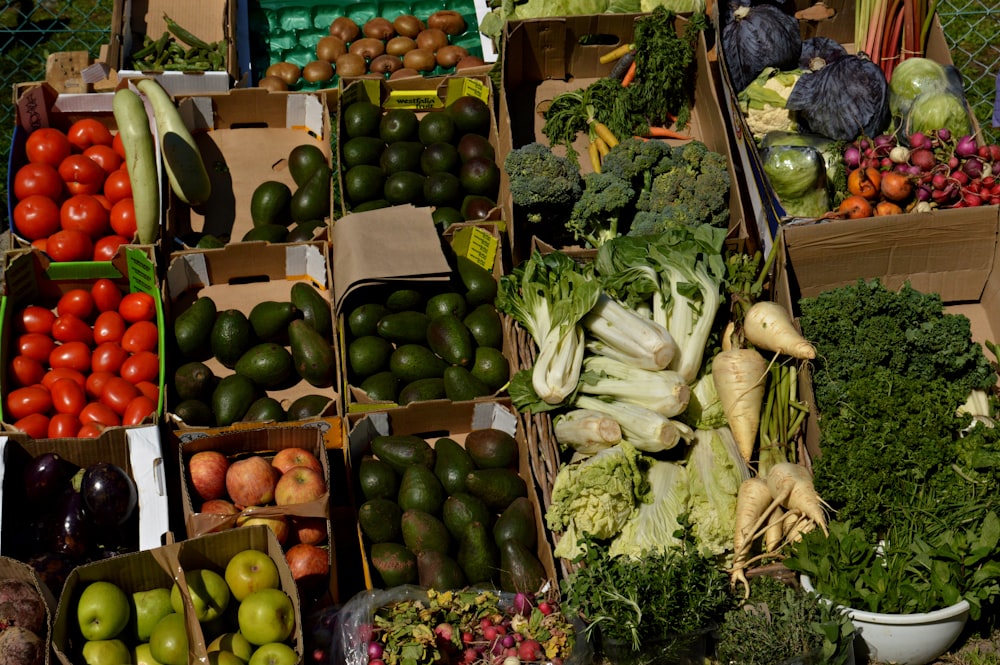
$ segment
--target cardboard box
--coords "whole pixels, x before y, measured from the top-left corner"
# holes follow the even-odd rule
[[[599,15],[533,19],[507,22],[504,39],[504,61],[499,120],[500,142],[499,163],[513,149],[534,141],[548,145],[548,140],[541,131],[544,121],[544,110],[559,93],[584,88],[597,79],[610,73],[614,63],[602,64],[599,57],[632,40],[635,22],[641,14],[599,14]],[[701,140],[713,151],[729,156],[730,152],[726,126],[709,63],[705,39],[703,34],[697,47],[696,60],[697,75],[688,133]],[[506,215],[512,218],[512,245],[515,264],[528,257],[532,245],[531,230],[526,221],[515,217],[513,204],[509,197],[509,181],[504,173],[501,186],[504,199],[501,203]],[[745,210],[738,181],[735,159],[731,157],[730,230],[732,235],[743,236]],[[581,133],[574,145],[583,173],[590,171],[586,136]],[[589,45],[580,44],[585,39],[595,42]],[[680,27],[686,23],[685,19],[677,18]]]
[[[116,134],[117,126],[112,109],[114,93],[60,93],[47,82],[16,84],[13,89],[13,99],[15,123],[8,159],[7,186],[7,218],[0,229],[12,235],[10,247],[30,247],[30,241],[19,234],[15,226],[13,212],[18,201],[14,195],[14,179],[18,170],[29,162],[24,149],[30,132],[43,127],[53,127],[65,132],[77,121],[86,118],[98,120]],[[154,140],[158,179],[163,192],[165,179],[162,172],[159,144],[151,111],[147,110],[150,117],[150,127]],[[161,193],[160,229],[164,224],[164,199]]]
[[[373,438],[379,435],[414,435],[425,439],[433,446],[439,438],[448,437],[462,445],[471,430],[492,428],[504,431],[516,438],[519,450],[518,473],[526,482],[528,497],[534,507],[538,545],[536,554],[551,582],[556,580],[555,565],[548,542],[542,510],[529,466],[525,440],[522,432],[517,428],[517,419],[507,400],[483,403],[461,403],[447,408],[428,403],[415,403],[386,412],[368,414],[352,426],[349,435],[351,478],[356,483],[358,466],[365,455],[372,455],[370,445]],[[359,526],[358,536],[364,556],[364,575],[367,588],[375,588],[380,582],[368,559],[369,545]],[[359,492],[358,505],[365,501]]]
[[[175,253],[166,271],[163,299],[168,303],[168,320],[172,322],[199,297],[210,297],[215,302],[217,312],[235,308],[248,316],[255,305],[263,301],[290,301],[293,284],[303,281],[328,297],[332,285],[327,242],[276,244],[258,243],[235,243],[220,249],[190,251]],[[340,384],[338,371],[333,379],[332,387],[316,387],[301,378],[293,384],[268,390],[267,395],[276,399],[286,407],[298,397],[314,394],[329,396],[330,403],[323,415],[337,415],[339,400],[337,388]],[[208,357],[203,360],[218,379],[230,375],[233,371],[214,358]],[[168,416],[171,426],[184,430],[195,423],[184,423],[167,405]],[[188,359],[175,354],[172,359],[171,372]]]
[[[253,226],[250,211],[253,192],[264,181],[273,180],[287,184],[294,193],[297,188],[288,169],[287,159],[292,149],[301,144],[316,145],[328,158],[331,154],[329,116],[325,94],[269,92],[263,88],[232,89],[222,94],[189,95],[176,98],[177,105],[197,143],[211,181],[212,193],[206,204],[193,208],[170,194],[167,233],[172,252],[185,248],[185,241],[200,233],[210,234],[231,243],[238,242]],[[321,233],[316,239],[325,239],[325,233]]]
[[[777,236],[779,227],[794,224],[812,223],[817,220],[787,216],[763,170],[763,163],[752,134],[745,121],[737,99],[737,91],[733,88],[722,50],[717,48],[720,86],[726,120],[739,158],[741,175],[748,187],[749,208],[753,213],[748,223],[758,236],[763,247],[769,249]],[[850,53],[854,53],[854,3],[847,0],[830,0],[826,2],[830,15],[829,19],[799,20],[803,39],[815,36],[829,37],[844,45]],[[934,16],[927,36],[926,57],[943,64],[954,64],[939,19]],[[943,221],[961,209],[935,209],[927,213],[935,224],[948,223]],[[883,218],[890,223],[906,227],[913,223],[914,213],[898,215],[888,215]],[[977,215],[997,218],[1000,214],[1000,205],[979,207]],[[794,10],[803,10],[813,4],[808,0],[795,0]],[[823,223],[841,223],[841,219]]]
[[[88,584],[97,581],[113,582],[127,594],[164,587],[169,589],[176,583],[180,586],[182,599],[186,599],[184,610],[189,644],[189,663],[209,663],[206,646],[214,636],[209,624],[200,625],[194,613],[184,575],[188,571],[206,568],[222,574],[230,558],[241,551],[254,550],[266,553],[277,565],[281,588],[291,599],[295,615],[293,632],[287,641],[302,662],[305,652],[300,600],[291,573],[273,533],[266,527],[258,526],[208,535],[142,552],[93,563],[75,569],[70,575],[60,597],[52,633],[53,656],[64,665],[83,662],[80,653],[82,639],[76,617],[76,605],[81,594]],[[234,632],[235,621],[226,620],[227,632]],[[229,601],[235,607],[236,600]]]
[[[163,411],[164,362],[165,345],[162,333],[164,326],[163,310],[156,278],[156,267],[152,253],[147,246],[122,246],[112,262],[75,262],[51,263],[43,253],[36,249],[8,253],[6,269],[3,274],[4,295],[0,297],[0,359],[6,367],[18,353],[18,334],[14,318],[27,305],[37,305],[54,309],[60,296],[73,289],[81,288],[89,290],[98,278],[112,279],[123,293],[143,292],[152,296],[155,302],[157,328],[161,331],[157,352],[160,364],[157,385],[160,394],[156,412],[150,420],[157,423]],[[0,406],[0,426],[9,431],[14,426],[4,402]],[[5,400],[12,387],[5,384],[2,391]]]

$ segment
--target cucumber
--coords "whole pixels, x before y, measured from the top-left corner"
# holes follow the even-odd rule
[[[153,138],[145,108],[138,94],[127,88],[120,88],[113,97],[113,113],[126,155],[125,165],[131,183],[138,241],[142,244],[152,244],[157,241],[159,234],[160,210],[159,183],[157,171]]]
[[[163,88],[153,79],[142,79],[135,85],[149,100],[153,109],[163,159],[172,191],[186,204],[196,206],[205,203],[211,194],[211,183],[199,149],[173,101]]]

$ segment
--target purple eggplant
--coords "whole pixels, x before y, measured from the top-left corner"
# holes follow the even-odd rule
[[[47,452],[36,456],[27,463],[24,472],[24,483],[26,497],[30,505],[49,504],[54,502],[66,488],[79,467],[54,452]]]
[[[118,527],[125,523],[136,509],[137,503],[137,490],[134,482],[124,469],[112,463],[98,462],[87,467],[83,473],[79,489],[90,523],[100,527]]]
[[[90,525],[81,494],[72,487],[65,490],[60,498],[58,507],[49,525],[51,550],[56,553],[78,558],[87,556],[90,545]]]

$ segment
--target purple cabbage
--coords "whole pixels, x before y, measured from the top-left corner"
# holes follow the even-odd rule
[[[799,68],[807,70],[816,70],[848,54],[847,50],[837,40],[823,36],[814,36],[803,40],[799,63]]]
[[[781,70],[797,69],[802,47],[802,40],[798,19],[772,4],[743,5],[734,3],[720,9],[721,31],[720,40],[722,53],[735,92],[743,91],[766,67],[774,67]]]

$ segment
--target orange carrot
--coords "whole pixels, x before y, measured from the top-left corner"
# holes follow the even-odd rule
[[[650,126],[646,133],[646,138],[665,138],[683,140],[689,140],[695,138],[688,134],[664,127],[656,126]]]
[[[625,74],[621,82],[622,87],[626,87],[631,84],[634,80],[636,75],[636,62],[637,61],[633,60]]]

